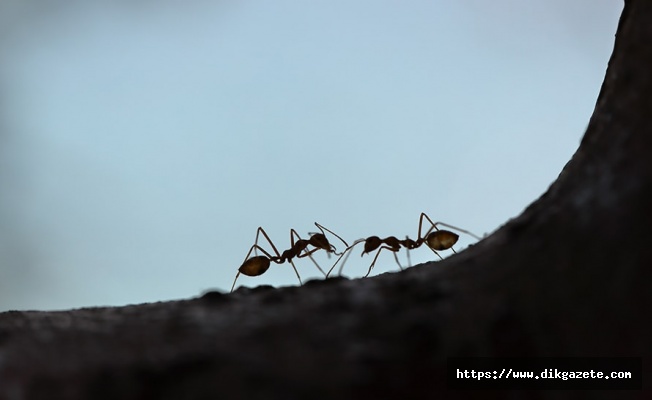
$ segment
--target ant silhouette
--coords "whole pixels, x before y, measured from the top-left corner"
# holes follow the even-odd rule
[[[335,246],[329,242],[324,231],[327,231],[337,237],[348,248],[348,244],[339,236],[327,228],[315,222],[315,224],[322,233],[309,233],[309,239],[302,239],[294,229],[290,230],[291,247],[281,254],[262,227],[258,228],[254,245],[249,250],[242,265],[239,268],[230,291],[233,292],[237,280],[240,274],[251,276],[257,276],[261,275],[267,271],[273,262],[279,264],[289,261],[301,285],[302,281],[297,269],[292,260],[294,258],[300,258],[309,257],[322,274],[327,275],[317,263],[311,255],[318,250],[324,250],[329,254],[340,255],[344,253],[337,253]],[[275,257],[258,245],[259,236],[261,232],[274,251]],[[257,252],[259,249],[264,255],[259,256]],[[313,249],[307,250],[308,245],[315,247]],[[254,256],[249,258],[253,250]]]
[[[339,270],[338,275],[341,275],[343,267],[347,260],[351,250],[358,244],[364,243],[364,248],[361,256],[362,256],[375,250],[378,250],[373,260],[365,277],[369,275],[382,250],[385,249],[392,251],[396,262],[400,269],[404,270],[398,259],[397,254],[401,247],[402,246],[409,250],[419,247],[421,243],[418,243],[408,237],[404,240],[400,240],[394,236],[390,236],[383,239],[377,236],[370,236],[370,237],[359,239],[353,242],[351,246],[347,247],[342,254],[331,268],[326,275],[328,277],[336,265],[338,264],[344,253],[349,252],[342,263]]]
[[[369,275],[375,264],[381,251],[385,249],[392,251],[396,262],[401,270],[404,270],[398,259],[397,252],[403,247],[408,250],[408,265],[410,264],[409,257],[409,251],[418,248],[424,243],[441,259],[444,259],[436,250],[440,251],[450,249],[456,253],[452,246],[458,241],[459,237],[456,233],[446,230],[440,230],[437,226],[444,226],[467,234],[479,240],[482,238],[470,232],[442,222],[433,222],[428,215],[422,212],[419,221],[418,236],[417,240],[412,240],[407,235],[405,240],[400,240],[393,236],[382,239],[377,236],[372,236],[356,240],[352,245],[346,248],[325,276],[328,276],[343,257],[344,253],[348,253],[341,265],[337,275],[341,275],[345,263],[353,247],[360,243],[365,243],[362,255],[378,250],[371,264],[365,277]],[[422,237],[422,231],[424,217],[432,225]]]

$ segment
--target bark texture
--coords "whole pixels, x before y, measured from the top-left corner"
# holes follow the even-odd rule
[[[549,190],[520,215],[468,250],[435,264],[424,264],[401,272],[360,280],[333,279],[310,282],[302,287],[241,289],[232,295],[212,292],[196,299],[113,308],[95,308],[56,312],[8,312],[0,314],[0,400],[35,399],[208,399],[220,398],[277,399],[309,398],[314,399],[480,397],[478,392],[451,392],[446,389],[446,358],[453,356],[643,356],[643,386],[649,388],[652,377],[652,140],[652,1],[627,0],[617,31],[615,47],[597,103],[581,145]],[[485,398],[596,399],[647,398],[644,392],[593,391],[507,392],[495,391],[481,394]]]

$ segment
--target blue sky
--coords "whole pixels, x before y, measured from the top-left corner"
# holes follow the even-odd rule
[[[137,303],[191,297],[209,289],[228,290],[259,226],[263,226],[281,252],[288,247],[291,227],[303,235],[315,230],[315,220],[350,241],[372,235],[416,238],[419,214],[486,235],[517,214],[545,191],[577,148],[590,116],[604,75],[622,5],[621,1],[413,1],[328,1],[282,2],[92,2],[67,1],[44,8],[35,1],[7,2],[0,6],[0,133],[0,309],[52,309]],[[294,285],[298,283],[290,266],[274,264],[264,276],[239,278],[238,285]],[[359,258],[360,248],[346,264],[345,274],[352,277],[364,275],[372,257]],[[319,277],[317,269],[306,259],[295,263],[304,280]],[[391,254],[381,254],[374,273],[397,270]],[[411,252],[412,264],[433,260],[433,254],[424,248]],[[316,260],[327,269],[334,260],[319,253]],[[457,247],[459,251],[474,241],[463,234]]]

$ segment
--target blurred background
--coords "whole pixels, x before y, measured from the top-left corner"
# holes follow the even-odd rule
[[[543,193],[576,150],[595,104],[611,51],[622,0],[450,1],[247,1],[60,1],[12,0],[0,2],[0,310],[55,309],[138,303],[193,297],[208,289],[228,290],[261,225],[281,252],[289,247],[291,227],[306,237],[317,221],[350,241],[372,235],[416,238],[420,213],[482,235],[491,233]],[[238,286],[299,284],[290,266],[283,263],[257,278],[239,277]],[[363,276],[374,256],[359,257],[361,246],[346,263],[345,276]],[[390,252],[380,256],[373,274],[398,270]],[[308,259],[295,262],[304,281],[321,275]],[[411,252],[412,265],[435,259],[425,247]],[[320,252],[315,259],[326,269],[335,261]],[[475,241],[462,234],[458,251]]]

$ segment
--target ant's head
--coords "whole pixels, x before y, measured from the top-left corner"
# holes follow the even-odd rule
[[[382,244],[382,240],[377,236],[370,236],[365,240],[364,249],[362,253],[363,256],[365,253],[369,253],[377,249]]]
[[[445,250],[449,249],[458,241],[459,235],[453,232],[445,230],[439,230],[429,233],[425,239],[426,244],[433,250]]]
[[[320,233],[315,233],[310,237],[309,241],[312,246],[328,251],[332,251],[334,250],[334,246],[330,244],[330,243],[324,234]]]

